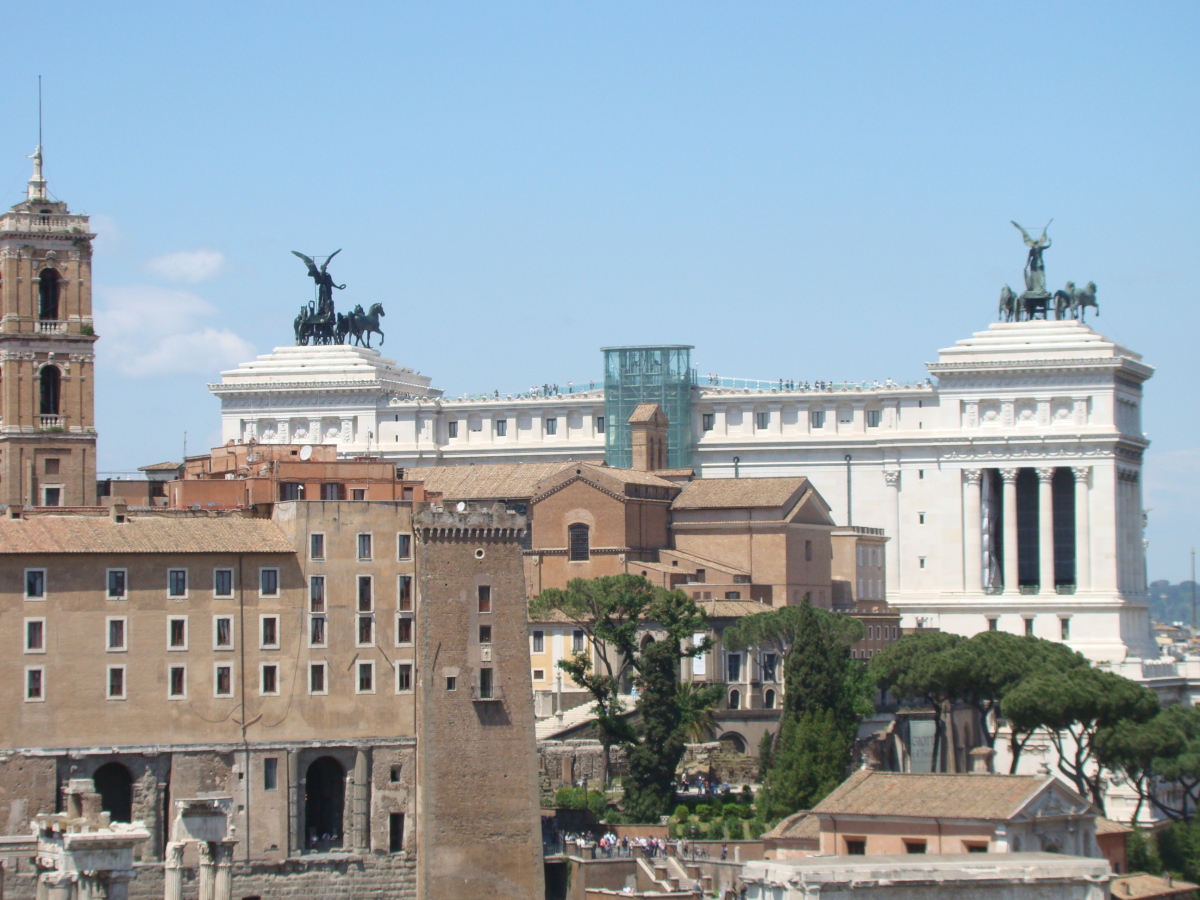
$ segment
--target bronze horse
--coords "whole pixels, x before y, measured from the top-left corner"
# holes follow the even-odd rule
[[[380,346],[384,344],[384,333],[379,326],[379,319],[385,314],[381,303],[375,303],[370,306],[368,313],[363,312],[361,305],[357,305],[354,310],[346,317],[348,324],[348,332],[360,346],[370,347],[370,333],[377,333],[380,337]]]

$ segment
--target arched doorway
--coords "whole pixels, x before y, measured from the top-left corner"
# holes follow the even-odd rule
[[[39,278],[39,320],[59,320],[59,276],[56,270],[48,268],[41,271]]]
[[[125,766],[117,762],[110,762],[97,769],[93,776],[95,791],[100,794],[102,809],[110,814],[112,821],[126,823],[132,822],[133,782],[132,775]]]
[[[737,689],[730,691],[728,701],[729,709],[736,710],[741,708],[741,692]]]
[[[305,780],[305,823],[306,849],[310,852],[323,852],[343,846],[343,828],[345,793],[345,771],[340,763],[332,757],[326,756],[315,760],[308,768]]]
[[[772,689],[768,689],[764,694],[764,708],[769,709],[774,709],[776,706],[776,692]]]
[[[59,415],[60,406],[61,374],[58,368],[53,365],[45,365],[39,370],[40,386],[40,415]]]
[[[741,735],[735,732],[728,732],[720,735],[719,742],[738,754],[745,755],[746,751],[746,741]]]

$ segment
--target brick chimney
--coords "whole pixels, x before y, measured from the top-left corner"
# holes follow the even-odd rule
[[[642,403],[637,406],[628,421],[631,428],[632,448],[632,469],[636,471],[650,472],[667,468],[667,434],[669,422],[658,403]]]

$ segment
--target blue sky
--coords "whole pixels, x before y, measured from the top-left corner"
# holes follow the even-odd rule
[[[1151,577],[1185,578],[1200,506],[1195,295],[1200,5],[1180,3],[864,3],[142,4],[112,3],[6,9],[6,34],[45,36],[46,167],[52,193],[93,217],[101,237],[95,265],[101,469],[118,471],[181,455],[184,430],[192,453],[218,440],[218,409],[204,385],[245,356],[288,342],[294,311],[312,290],[291,250],[322,254],[344,247],[332,271],[349,286],[339,300],[385,303],[386,351],[453,393],[585,380],[598,374],[602,344],[691,342],[699,371],[744,377],[848,380],[921,377],[938,350],[991,322],[1000,285],[1020,282],[1024,251],[1010,218],[1037,228],[1053,216],[1048,281],[1098,282],[1102,333],[1141,352],[1158,371],[1148,387],[1144,425],[1154,443],[1147,467]],[[36,52],[3,72],[7,127],[0,132],[0,188],[19,201],[36,137]]]

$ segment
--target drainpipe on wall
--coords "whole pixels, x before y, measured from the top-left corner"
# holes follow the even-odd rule
[[[851,466],[852,458],[852,454],[846,454],[844,458],[846,463],[846,481],[847,503],[847,527],[852,526],[852,471]]]

